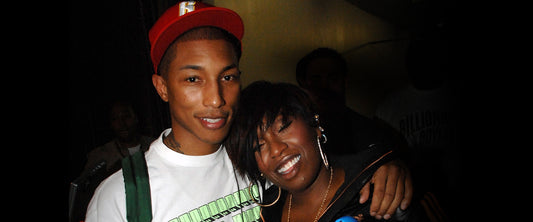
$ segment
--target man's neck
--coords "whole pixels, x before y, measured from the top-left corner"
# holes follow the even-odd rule
[[[172,130],[167,136],[163,136],[163,142],[167,147],[176,152],[187,155],[198,156],[211,154],[215,152],[220,148],[220,144],[210,144],[204,143],[200,141],[193,143],[188,141],[184,141],[185,143],[181,142],[176,136]]]
[[[123,149],[127,148],[134,147],[140,144],[140,142],[139,135],[138,137],[137,135],[130,138],[126,139],[117,138],[117,142],[119,143],[120,148],[124,148]]]

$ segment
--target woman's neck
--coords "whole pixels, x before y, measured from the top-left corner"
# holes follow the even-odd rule
[[[290,191],[290,195],[292,195],[293,204],[305,203],[309,203],[309,201],[315,202],[319,201],[323,199],[324,193],[328,187],[329,182],[331,177],[333,183],[333,178],[335,178],[335,169],[331,171],[322,166],[319,173],[314,182],[305,189],[300,191]]]
[[[286,222],[289,217],[289,207],[290,209],[290,218],[294,221],[313,221],[317,214],[320,215],[327,209],[329,204],[332,200],[336,192],[340,187],[344,181],[344,170],[341,168],[335,168],[331,170],[328,170],[323,167],[320,171],[314,183],[305,190],[298,192],[293,192],[289,194],[285,203],[282,220]],[[317,212],[315,213],[310,213],[308,212]]]

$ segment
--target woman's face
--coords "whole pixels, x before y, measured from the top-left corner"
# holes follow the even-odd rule
[[[271,126],[264,131],[258,130],[259,144],[255,153],[255,157],[260,171],[264,174],[266,178],[282,188],[292,192],[304,190],[312,184],[318,175],[321,165],[320,155],[318,151],[317,136],[321,132],[316,128],[310,127],[307,122],[297,117],[289,117],[284,124],[283,119],[280,114]]]

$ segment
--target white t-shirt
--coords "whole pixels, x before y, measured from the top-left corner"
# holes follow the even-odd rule
[[[398,91],[392,94],[377,107],[376,112],[376,116],[389,124],[404,135],[412,152],[425,152],[419,149],[438,149],[445,150],[456,144],[458,136],[458,131],[455,126],[457,119],[457,98],[449,88],[445,85],[438,89],[432,90],[419,90],[410,85],[405,88]]]
[[[132,155],[139,151],[140,150],[141,144],[137,144],[139,145],[133,147],[127,148],[130,155]]]
[[[256,221],[259,217],[260,207],[251,201],[248,189],[249,183],[248,179],[242,177],[234,169],[224,147],[212,154],[201,156],[191,156],[178,153],[168,148],[162,141],[162,136],[170,133],[171,129],[167,129],[151,144],[150,148],[145,154],[148,170],[151,194],[152,214],[154,222],[167,221],[175,222],[196,221]],[[102,182],[96,190],[89,204],[86,217],[86,222],[103,222],[126,221],[126,207],[125,190],[122,170],[119,170]],[[254,194],[258,191],[254,190]]]

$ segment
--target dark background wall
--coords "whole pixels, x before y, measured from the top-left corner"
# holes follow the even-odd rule
[[[85,154],[92,149],[112,139],[112,134],[109,127],[108,116],[109,104],[115,100],[131,100],[140,115],[144,133],[150,135],[154,135],[164,127],[168,126],[165,107],[153,89],[151,82],[152,69],[149,54],[148,29],[153,23],[158,12],[156,8],[172,3],[163,2],[157,3],[150,1],[101,1],[71,1],[69,7],[69,24],[68,29],[69,39],[69,81],[69,142],[68,146],[69,156],[69,178],[75,178],[80,172],[86,160]]]

